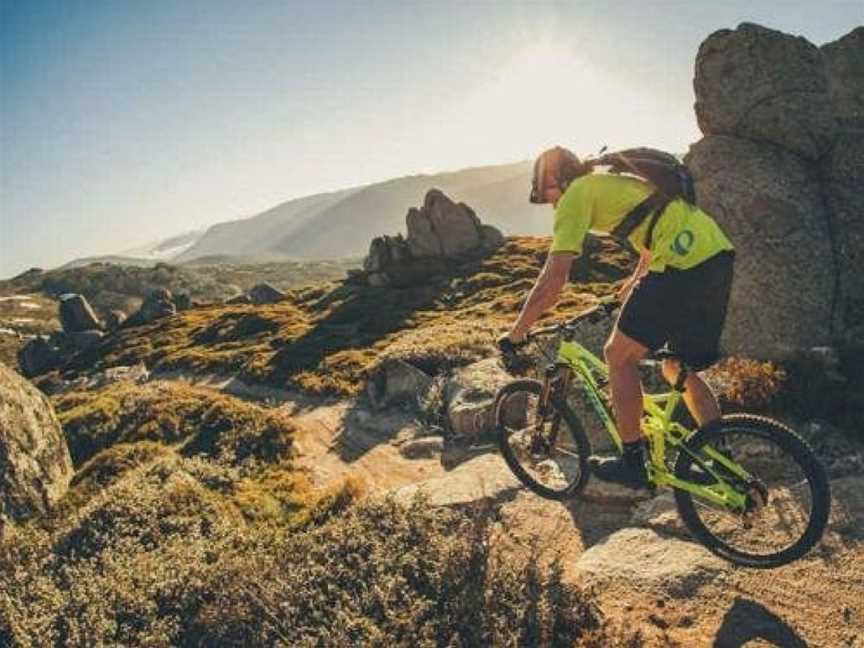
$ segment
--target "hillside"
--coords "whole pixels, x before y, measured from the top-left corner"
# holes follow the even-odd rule
[[[192,246],[171,260],[181,262],[212,255],[278,255],[302,259],[322,259],[364,254],[368,251],[368,242],[374,235],[404,231],[405,216],[409,208],[418,206],[431,186],[440,189],[455,200],[467,203],[484,222],[498,227],[506,234],[536,235],[549,233],[551,215],[544,209],[532,209],[527,200],[531,166],[527,161],[514,164],[474,168],[440,174],[407,176],[362,187],[305,197],[287,202],[254,217],[214,225]]]
[[[402,357],[430,372],[486,356],[492,350],[495,337],[512,321],[545,260],[549,238],[512,238],[490,257],[455,265],[448,274],[429,278],[428,282],[405,288],[382,289],[346,284],[321,285],[290,291],[287,301],[267,306],[205,306],[153,324],[118,332],[89,356],[79,359],[79,366],[129,364],[142,361],[155,370],[182,370],[197,373],[238,373],[249,381],[284,386],[288,383],[311,393],[358,394],[371,370],[386,357]],[[572,275],[578,282],[567,287],[552,317],[575,313],[591,305],[597,295],[612,293],[615,282],[626,276],[634,258],[610,239],[595,239],[587,254],[576,263]]]

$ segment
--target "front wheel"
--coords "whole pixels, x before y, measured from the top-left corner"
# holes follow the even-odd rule
[[[590,444],[576,416],[565,403],[550,400],[545,411],[541,410],[542,383],[532,380],[517,380],[503,387],[496,397],[495,410],[498,445],[505,460],[512,471],[530,490],[545,498],[559,501],[571,498],[583,488],[588,478],[587,460],[590,453]]]
[[[826,472],[806,442],[781,423],[764,417],[740,414],[721,417],[718,425],[699,431],[689,439],[677,458],[674,472],[677,478],[704,486],[718,493],[729,492],[729,486],[741,497],[741,506],[718,505],[680,488],[674,491],[679,515],[695,538],[720,557],[743,566],[762,568],[772,568],[788,563],[804,555],[819,541],[825,528],[830,510],[830,490]]]

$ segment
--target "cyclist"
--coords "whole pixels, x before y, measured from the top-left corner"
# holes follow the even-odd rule
[[[623,306],[603,352],[609,367],[614,412],[624,445],[622,456],[604,459],[591,457],[592,472],[599,478],[634,488],[646,487],[645,442],[640,429],[643,398],[638,363],[648,352],[666,345],[695,370],[686,379],[684,401],[700,426],[707,426],[721,415],[717,399],[697,372],[715,363],[732,282],[734,247],[713,219],[699,208],[679,199],[668,204],[655,224],[649,250],[644,244],[649,217],[627,237],[640,253],[637,268],[618,293]],[[543,152],[535,162],[530,203],[552,204],[555,209],[553,241],[545,264],[510,331],[498,341],[503,352],[513,351],[542,313],[555,305],[568,278],[573,258],[581,253],[587,231],[610,233],[634,207],[650,195],[653,187],[640,179],[626,175],[595,172],[565,148],[557,147]],[[672,384],[678,378],[678,361],[663,360],[663,376]]]

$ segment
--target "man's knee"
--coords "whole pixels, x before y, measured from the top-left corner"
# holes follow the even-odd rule
[[[647,352],[646,348],[638,342],[615,329],[604,347],[604,354],[606,361],[609,366],[627,366],[636,364],[644,357]]]

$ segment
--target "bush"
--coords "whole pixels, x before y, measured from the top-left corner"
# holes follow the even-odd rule
[[[192,524],[188,502],[202,502],[207,497],[181,495],[173,485],[160,495],[155,480],[144,481],[125,491],[146,520],[147,534],[112,533],[99,552],[69,557],[47,532],[31,526],[15,531],[0,549],[0,637],[21,646],[53,644],[156,646],[212,645],[227,646],[397,645],[596,646],[622,645],[623,637],[603,628],[602,618],[586,592],[563,582],[560,561],[543,558],[536,542],[520,557],[496,552],[494,525],[488,512],[469,514],[430,508],[419,498],[406,508],[389,500],[363,503],[320,525],[291,534],[279,525],[248,525],[232,515],[213,516],[209,525]]]

